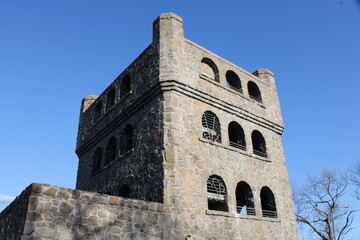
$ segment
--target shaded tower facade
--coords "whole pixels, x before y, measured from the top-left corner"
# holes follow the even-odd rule
[[[76,152],[79,158],[77,189],[128,198],[160,203],[172,217],[173,239],[192,239],[298,239],[297,230],[290,187],[282,143],[283,122],[273,73],[265,68],[250,73],[185,38],[182,18],[174,14],[166,13],[159,16],[153,23],[153,41],[143,53],[99,96],[89,95],[82,102]]]

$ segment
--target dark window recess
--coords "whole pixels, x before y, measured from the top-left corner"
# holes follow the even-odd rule
[[[106,148],[105,157],[105,165],[106,165],[115,160],[116,154],[116,139],[115,137],[111,137],[107,144]]]
[[[270,188],[266,187],[266,186],[261,189],[260,197],[261,199],[262,213],[263,217],[276,218],[277,218],[277,214],[275,200],[274,195],[270,189]]]
[[[98,121],[102,114],[102,102],[99,102],[95,107],[93,117],[93,122],[94,124],[97,120]]]
[[[119,190],[118,196],[122,197],[126,197],[129,198],[130,196],[130,189],[128,185],[125,184],[121,186]]]
[[[214,113],[210,111],[207,111],[203,114],[202,119],[203,132],[202,134],[203,138],[211,140],[216,142],[221,143],[221,132],[220,123],[218,118]]]
[[[101,147],[100,147],[98,148],[97,148],[94,154],[93,159],[92,174],[93,174],[99,170],[101,169],[103,155],[103,151]]]
[[[252,137],[253,153],[260,156],[267,158],[268,157],[267,152],[265,140],[263,136],[259,131],[255,130],[252,133]]]
[[[227,212],[228,211],[227,198],[227,192],[225,184],[221,177],[214,175],[207,180],[207,189],[208,209],[211,210],[223,211]]]
[[[115,89],[113,89],[107,94],[106,105],[106,111],[109,111],[112,106],[114,106],[115,102]]]
[[[127,95],[131,93],[131,80],[129,75],[127,75],[122,81],[120,85],[120,98],[122,99],[126,97]]]
[[[203,58],[201,61],[201,75],[202,75],[209,79],[214,80],[218,82],[220,82],[219,76],[219,72],[217,67],[216,65],[211,59],[207,58]]]
[[[127,125],[124,130],[123,138],[122,149],[121,153],[123,154],[129,151],[134,148],[133,139],[133,127],[131,125]]]
[[[251,81],[249,81],[248,84],[248,91],[250,98],[251,98],[257,101],[262,103],[262,98],[261,93],[259,87],[256,85],[257,84]]]
[[[256,215],[255,211],[254,204],[253,194],[250,187],[246,182],[242,181],[237,184],[236,193],[236,205],[237,203],[236,209],[237,213],[247,215]]]
[[[230,70],[229,69],[226,73],[226,79],[227,87],[231,88],[242,93],[242,88],[240,79],[236,73]]]
[[[233,121],[233,122],[230,123],[228,127],[229,143],[230,146],[244,150],[246,150],[246,146],[245,137],[243,129],[238,123]]]

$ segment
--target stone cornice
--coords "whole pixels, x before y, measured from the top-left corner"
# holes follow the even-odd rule
[[[166,80],[156,84],[144,94],[138,98],[120,114],[115,117],[112,122],[99,131],[89,141],[82,144],[76,151],[79,157],[100,140],[106,136],[127,119],[133,115],[156,97],[163,92],[174,91],[186,96],[200,101],[213,106],[221,110],[229,113],[260,126],[268,129],[281,135],[284,129],[282,126],[270,121],[264,117],[254,114],[237,106],[198,89],[184,83],[174,80]],[[111,111],[116,111],[119,106],[117,106],[103,116],[103,121]],[[247,102],[252,103],[245,98]]]
[[[165,81],[161,83],[162,89],[164,91],[175,91],[192,98],[213,106],[217,108],[229,113],[260,126],[266,128],[279,134],[282,134],[284,127],[280,125],[269,120],[264,117],[257,115],[228,102],[222,100],[212,95],[181,82],[174,80],[170,81]],[[257,104],[256,102],[252,104]]]

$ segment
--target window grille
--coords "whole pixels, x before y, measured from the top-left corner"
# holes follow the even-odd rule
[[[262,134],[259,131],[255,130],[252,133],[252,137],[253,153],[259,156],[267,158],[268,156],[266,147],[266,143],[264,138]]]
[[[211,140],[217,142],[221,143],[221,131],[220,124],[219,120],[215,114],[210,111],[206,111],[203,115],[202,118],[203,134],[203,138]]]
[[[226,199],[226,189],[224,184],[222,180],[215,177],[210,177],[207,182],[208,195],[208,199],[218,201],[225,201]]]
[[[237,211],[239,214],[250,215],[255,215],[255,210],[254,205],[253,194],[250,187],[246,182],[242,181],[237,184],[236,193],[236,200],[237,208],[236,206]]]
[[[213,210],[220,211],[224,211],[228,212],[227,197],[226,185],[225,184],[221,177],[214,175],[207,180],[207,191],[208,209]]]
[[[250,98],[251,98],[261,103],[262,103],[262,99],[261,92],[259,88],[254,82],[250,81],[248,83],[248,90]]]
[[[242,128],[238,123],[233,121],[228,126],[229,145],[232,147],[234,147],[242,150],[246,150],[245,136]]]
[[[261,200],[262,212],[263,217],[273,218],[277,218],[277,213],[275,199],[273,192],[268,187],[264,186],[261,190],[260,195]]]

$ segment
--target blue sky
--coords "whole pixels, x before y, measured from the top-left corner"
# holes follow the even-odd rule
[[[360,0],[312,0],[192,1],[122,1],[108,0],[48,1],[44,0],[24,1],[0,1],[0,109],[4,110],[1,115],[0,128],[1,163],[0,174],[0,210],[3,206],[2,196],[16,196],[28,185],[33,182],[47,183],[70,188],[75,187],[78,160],[75,151],[77,128],[81,100],[84,96],[92,94],[98,95],[150,44],[152,37],[152,22],[162,12],[174,12],[184,19],[185,37],[245,69],[252,72],[260,68],[267,68],[275,73],[285,125],[283,140],[289,173],[291,181],[301,183],[310,174],[317,174],[322,166],[343,170],[352,162],[360,159],[359,149],[360,121],[359,99],[360,79]]]

